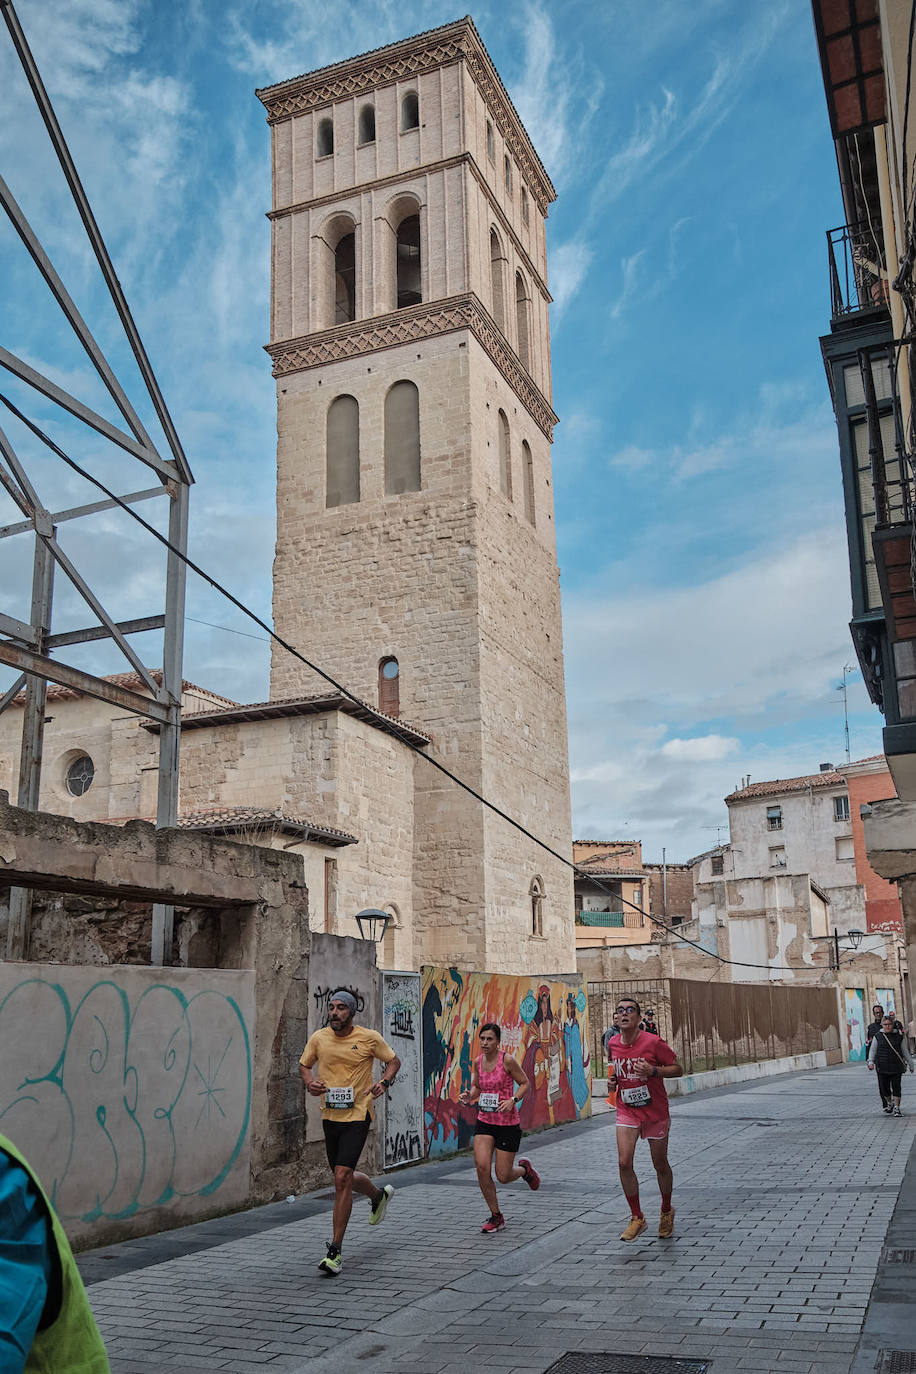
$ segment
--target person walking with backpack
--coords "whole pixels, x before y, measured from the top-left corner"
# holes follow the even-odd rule
[[[893,1016],[884,1016],[880,1030],[872,1037],[868,1060],[868,1068],[877,1072],[879,1089],[885,1114],[901,1117],[901,1082],[903,1069],[908,1069],[912,1074],[916,1065],[903,1032],[895,1028],[896,1024]]]

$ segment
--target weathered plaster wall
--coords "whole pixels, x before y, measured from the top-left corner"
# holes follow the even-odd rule
[[[295,1065],[308,1029],[308,911],[300,860],[293,855],[183,831],[159,831],[144,821],[116,827],[11,808],[0,793],[0,890],[26,877],[38,883],[61,923],[66,920],[68,899],[56,901],[56,894],[74,888],[90,902],[99,890],[108,913],[112,895],[123,889],[131,901],[188,900],[198,909],[188,914],[187,939],[180,942],[183,956],[198,967],[154,971],[120,964],[104,971],[41,964],[55,969],[54,982],[76,974],[102,984],[147,977],[182,980],[179,990],[188,1003],[223,970],[235,970],[245,987],[253,985],[253,1035],[248,1031],[250,1062],[248,1200],[264,1200],[301,1189],[311,1176],[303,1138],[303,1104]],[[139,1206],[120,1217],[99,1214],[93,1234],[97,1240],[149,1231],[170,1223],[171,1211],[159,1210],[152,1221]],[[238,1204],[234,1193],[227,1205],[202,1183],[196,1216]],[[17,1035],[26,1043],[34,1034],[32,1015],[16,1015]],[[87,1217],[98,1199],[80,1197],[77,1217]],[[94,1042],[81,1052],[92,1067],[101,1061]],[[24,965],[9,964],[10,977],[18,977]],[[120,999],[127,1026],[130,997]],[[168,1058],[171,1046],[163,1042],[161,1053]]]

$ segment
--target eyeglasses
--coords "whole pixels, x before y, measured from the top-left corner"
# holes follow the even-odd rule
[[[628,1006],[618,1006],[615,1010],[617,1014],[621,1014],[636,1013],[638,1009],[634,1006]]]

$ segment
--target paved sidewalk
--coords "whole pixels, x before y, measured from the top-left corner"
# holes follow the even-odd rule
[[[365,1203],[356,1203],[340,1278],[323,1278],[316,1269],[329,1230],[330,1198],[317,1195],[88,1254],[80,1261],[116,1374],[187,1374],[191,1370],[331,1372],[362,1362],[376,1374],[542,1373],[564,1352],[637,1353],[711,1359],[710,1374],[847,1374],[916,1130],[916,1114],[897,1119],[882,1116],[873,1079],[861,1065],[809,1072],[672,1100],[677,1238],[667,1242],[654,1237],[659,1200],[646,1145],[636,1153],[649,1232],[629,1247],[617,1240],[628,1213],[619,1190],[611,1115],[536,1136],[528,1144],[545,1183],[536,1195],[519,1183],[503,1193],[508,1229],[491,1238],[478,1231],[485,1214],[469,1157],[395,1173],[396,1194],[383,1227],[368,1229]]]

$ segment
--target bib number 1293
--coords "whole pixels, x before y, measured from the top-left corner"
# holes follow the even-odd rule
[[[326,1107],[330,1109],[344,1109],[351,1108],[354,1104],[354,1094],[352,1086],[345,1086],[341,1087],[328,1087],[326,1094]]]

